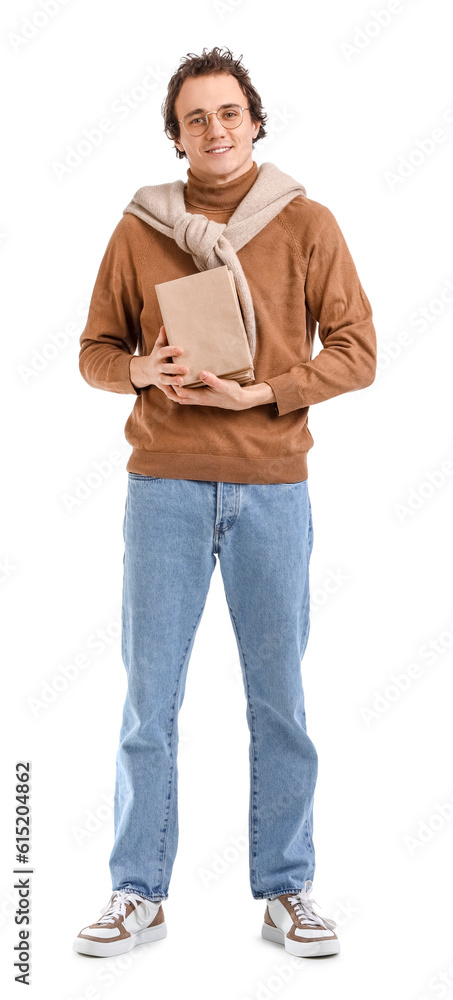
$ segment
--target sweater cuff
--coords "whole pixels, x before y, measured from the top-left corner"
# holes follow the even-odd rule
[[[275,395],[276,399],[274,406],[278,415],[284,415],[305,405],[300,397],[300,390],[297,381],[290,372],[287,372],[263,381],[270,385]]]
[[[125,366],[125,377],[127,382],[129,386],[126,391],[135,393],[137,395],[141,394],[142,389],[137,387],[132,383],[130,375],[130,366],[132,358],[137,355],[126,355],[124,360],[128,363]]]

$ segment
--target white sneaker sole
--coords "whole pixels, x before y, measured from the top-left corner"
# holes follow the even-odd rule
[[[340,943],[338,939],[330,940],[324,939],[324,940],[305,942],[297,942],[287,937],[284,931],[278,928],[263,922],[261,934],[264,939],[283,945],[288,953],[300,957],[314,957],[325,955],[338,954],[340,951]]]
[[[125,953],[131,950],[137,945],[146,943],[167,937],[167,929],[165,921],[153,928],[146,928],[136,933],[129,938],[118,941],[105,942],[93,941],[87,938],[77,937],[73,944],[73,950],[79,953],[97,957],[104,957],[113,956]]]

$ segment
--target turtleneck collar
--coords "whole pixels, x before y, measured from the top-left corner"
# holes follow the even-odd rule
[[[189,167],[187,171],[187,182],[184,188],[184,196],[186,205],[196,208],[222,212],[234,210],[253,185],[257,177],[258,171],[257,164],[254,160],[249,170],[232,180],[220,185],[204,183],[195,176]]]

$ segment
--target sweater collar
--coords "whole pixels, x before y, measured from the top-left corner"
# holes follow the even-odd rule
[[[258,170],[257,164],[254,160],[249,170],[232,180],[221,185],[207,184],[198,179],[193,173],[189,167],[187,171],[187,182],[184,188],[184,197],[187,205],[196,208],[222,212],[234,210],[256,181]]]

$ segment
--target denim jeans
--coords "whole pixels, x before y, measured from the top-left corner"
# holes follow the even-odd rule
[[[114,842],[109,862],[113,889],[132,890],[154,901],[167,899],[178,842],[178,713],[183,701],[188,664],[207,596],[217,554],[243,677],[248,728],[250,789],[248,822],[250,886],[253,898],[260,899],[298,891],[314,876],[313,803],[318,767],[317,750],[307,734],[301,664],[308,640],[310,615],[309,564],[313,543],[313,523],[307,480],[286,484],[255,484],[161,478],[129,472],[123,528],[122,656],[128,681],[117,755],[114,809]]]

